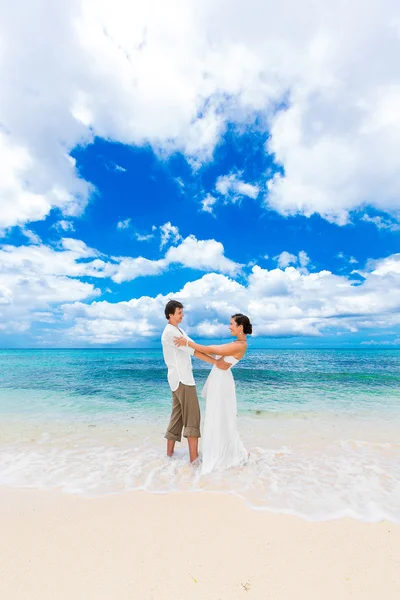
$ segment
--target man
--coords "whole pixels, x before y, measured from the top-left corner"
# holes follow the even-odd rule
[[[165,437],[167,441],[167,455],[172,456],[174,452],[175,442],[180,442],[183,428],[183,436],[188,439],[190,462],[192,463],[198,458],[198,440],[200,436],[200,409],[192,370],[191,355],[224,370],[229,369],[231,365],[225,362],[222,358],[217,360],[213,357],[194,350],[187,345],[178,347],[174,344],[174,337],[183,336],[189,341],[191,340],[180,326],[184,316],[183,304],[173,299],[166,304],[165,315],[168,321],[161,338],[164,360],[168,368],[168,380],[172,393],[172,413]]]

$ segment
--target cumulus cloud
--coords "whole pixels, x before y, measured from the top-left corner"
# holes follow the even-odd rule
[[[82,276],[105,277],[110,274],[107,263],[100,259],[97,252],[78,240],[64,239],[56,250],[42,244],[33,246],[19,246],[3,245],[0,250],[0,329],[6,332],[16,332],[27,331],[33,321],[54,321],[54,313],[60,303],[86,300],[102,293],[93,284],[81,281],[77,278]]]
[[[142,257],[130,258],[132,257],[114,257],[118,264],[111,278],[117,283],[121,283],[125,281],[131,281],[141,276],[157,275],[163,272],[167,268],[167,264],[164,259],[156,260],[152,260]]]
[[[307,266],[310,262],[310,259],[305,251],[300,251],[297,256],[286,251],[284,251],[279,255],[275,257],[276,262],[280,268],[285,268],[292,264],[294,265],[299,264],[302,270],[307,274]]]
[[[396,275],[400,274],[400,253],[396,253],[384,259],[375,260],[371,260],[367,261],[366,271],[359,270],[359,271],[356,270],[353,272],[358,273],[364,277],[368,277],[368,272],[371,271],[375,275]]]
[[[78,334],[80,342],[96,344],[126,342],[131,343],[158,336],[165,325],[164,306],[169,299],[177,299],[185,305],[189,326],[193,334],[204,335],[226,335],[228,328],[230,315],[239,310],[240,303],[245,300],[245,288],[238,283],[221,274],[210,273],[195,281],[189,282],[179,291],[164,295],[159,295],[154,298],[146,296],[126,302],[110,303],[105,301],[88,304],[77,302],[61,306],[66,321],[72,321],[73,325],[66,331],[66,340],[73,340]],[[221,323],[221,318],[226,321]]]
[[[283,251],[280,255],[276,257],[277,262],[279,267],[284,268],[290,265],[291,264],[295,264],[297,261],[297,256],[290,253],[286,251]]]
[[[68,339],[79,333],[79,341],[89,343],[132,343],[145,339],[153,339],[159,335],[164,323],[163,307],[168,299],[175,298],[184,303],[186,311],[186,324],[193,336],[214,338],[229,337],[228,327],[230,316],[239,311],[249,315],[253,323],[254,336],[263,337],[323,337],[326,333],[349,334],[380,329],[382,334],[395,335],[393,328],[400,328],[400,275],[393,267],[395,260],[391,256],[376,262],[365,275],[365,280],[357,286],[349,276],[340,276],[327,271],[316,273],[304,273],[299,265],[297,269],[292,266],[269,270],[254,266],[245,285],[223,274],[209,273],[197,280],[186,283],[181,290],[154,297],[145,296],[126,302],[115,303],[94,301],[90,304],[79,302],[62,306],[66,321],[71,324],[66,333]],[[399,343],[397,337],[389,346]],[[376,345],[373,339],[369,345]]]
[[[32,322],[60,322],[60,314],[64,315],[64,325],[53,334],[47,331],[46,343],[96,343],[100,344],[133,343],[157,337],[164,322],[163,307],[168,298],[182,300],[186,308],[188,324],[193,335],[201,337],[228,337],[229,316],[239,311],[249,314],[254,325],[254,335],[264,337],[322,336],[329,332],[346,333],[378,330],[396,335],[400,326],[400,255],[396,254],[377,260],[370,260],[362,272],[362,281],[324,271],[309,273],[304,269],[308,256],[298,257],[297,266],[287,266],[270,270],[254,265],[245,283],[240,283],[232,278],[240,267],[223,256],[223,246],[214,240],[198,240],[190,235],[178,247],[170,247],[164,258],[154,262],[143,257],[115,259],[106,257],[77,239],[63,237],[58,246],[51,248],[42,244],[17,247],[4,245],[0,250],[0,330],[7,332],[28,332]],[[182,289],[154,297],[143,296],[124,302],[90,301],[101,292],[91,283],[79,281],[82,276],[105,280],[111,278],[118,282],[130,280],[139,275],[159,273],[173,262],[205,270],[211,265],[223,272],[206,273],[203,277],[185,284]]]
[[[215,240],[197,240],[193,234],[186,238],[177,246],[171,246],[166,253],[163,259],[155,260],[151,260],[141,257],[132,258],[130,257],[113,257],[117,264],[112,278],[115,282],[120,283],[124,281],[130,281],[140,276],[153,275],[157,275],[168,269],[171,264],[176,264],[180,266],[203,271],[207,271],[212,270],[224,273],[235,274],[239,272],[241,265],[225,257],[223,245]],[[172,235],[175,239],[180,239],[177,228],[172,226]],[[167,231],[171,232],[171,227],[167,227]],[[170,226],[170,222],[166,225]]]
[[[182,241],[180,245],[169,249],[166,255],[165,259],[168,263],[178,263],[193,269],[206,270],[214,270],[225,273],[236,274],[239,270],[241,265],[238,264],[224,256],[224,249],[223,244],[215,240],[197,240],[195,236],[191,235]]]
[[[123,321],[112,321],[105,319],[97,319],[93,321],[86,319],[77,319],[74,326],[67,332],[67,340],[70,340],[72,344],[77,343],[87,343],[104,345],[113,344],[117,344],[123,341],[130,341],[131,343],[137,341],[142,341],[148,337],[154,337],[155,330],[146,319],[141,319],[133,313],[130,320],[125,318]]]
[[[0,138],[0,229],[45,218],[55,206],[66,216],[76,216],[82,213],[92,189],[89,183],[80,178],[70,152],[75,146],[89,144],[95,136],[130,144],[149,144],[164,156],[177,150],[183,152],[194,167],[210,159],[229,122],[247,128],[257,119],[257,127],[269,132],[266,152],[271,153],[280,168],[267,183],[266,205],[282,214],[318,214],[340,225],[349,222],[351,210],[370,204],[380,210],[395,214],[399,213],[400,179],[397,156],[400,143],[400,78],[397,61],[400,45],[398,4],[393,0],[373,0],[360,11],[359,1],[353,0],[346,5],[346,20],[334,0],[325,1],[316,12],[313,2],[282,1],[278,7],[272,0],[240,2],[177,0],[166,4],[156,0],[140,3],[127,0],[62,0],[55,11],[51,0],[44,0],[37,6],[27,1],[1,7],[2,57],[0,116],[2,131]],[[254,197],[258,184],[234,183],[241,192]],[[51,13],[51,28],[46,24]]]
[[[52,247],[44,244],[32,234],[31,245],[22,246],[4,245],[0,247],[0,329],[8,332],[28,330],[32,322],[54,320],[59,302],[72,302],[76,300],[86,300],[91,297],[100,295],[101,291],[91,283],[83,282],[78,278],[112,279],[116,283],[133,280],[138,277],[155,276],[165,271],[173,264],[203,271],[214,271],[231,274],[237,274],[242,266],[224,256],[224,245],[214,240],[198,240],[193,236],[189,236],[177,246],[171,246],[162,259],[152,260],[142,257],[109,257],[86,245],[82,240],[65,237]],[[137,331],[145,336],[145,329],[137,329],[132,325],[131,332]],[[129,330],[121,326],[121,335]],[[149,336],[153,330],[150,326],[148,330]]]

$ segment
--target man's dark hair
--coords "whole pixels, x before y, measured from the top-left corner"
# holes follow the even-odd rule
[[[167,320],[169,320],[170,316],[170,315],[174,315],[177,308],[182,308],[183,310],[183,304],[178,301],[172,300],[171,300],[166,304],[165,309],[165,315]]]

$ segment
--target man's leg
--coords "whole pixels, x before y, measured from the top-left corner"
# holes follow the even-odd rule
[[[191,463],[195,461],[198,457],[198,438],[196,437],[189,437],[187,438],[188,442],[189,450],[190,461]]]
[[[188,439],[190,462],[194,462],[198,457],[198,440],[200,436],[200,409],[196,390],[196,386],[184,386],[183,395],[181,399],[182,413],[184,429],[183,435]]]
[[[173,455],[174,451],[175,444],[175,440],[173,440],[167,439],[167,454],[170,458]]]
[[[167,455],[171,457],[174,453],[175,441],[181,441],[181,434],[183,426],[182,413],[181,406],[178,398],[175,392],[171,393],[173,398],[172,409],[170,420],[165,437],[167,440]]]

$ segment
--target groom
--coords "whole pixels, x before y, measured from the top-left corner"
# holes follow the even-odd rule
[[[200,409],[192,370],[191,355],[224,370],[229,369],[231,365],[225,362],[222,358],[218,359],[194,350],[187,345],[178,347],[174,343],[174,337],[183,336],[189,341],[191,340],[180,326],[184,316],[183,304],[172,299],[165,305],[165,316],[168,321],[161,338],[164,360],[168,368],[168,380],[172,393],[172,413],[165,437],[167,441],[167,455],[172,456],[174,452],[175,442],[180,442],[183,428],[183,436],[188,439],[190,462],[192,463],[198,458],[198,440],[200,436]]]

